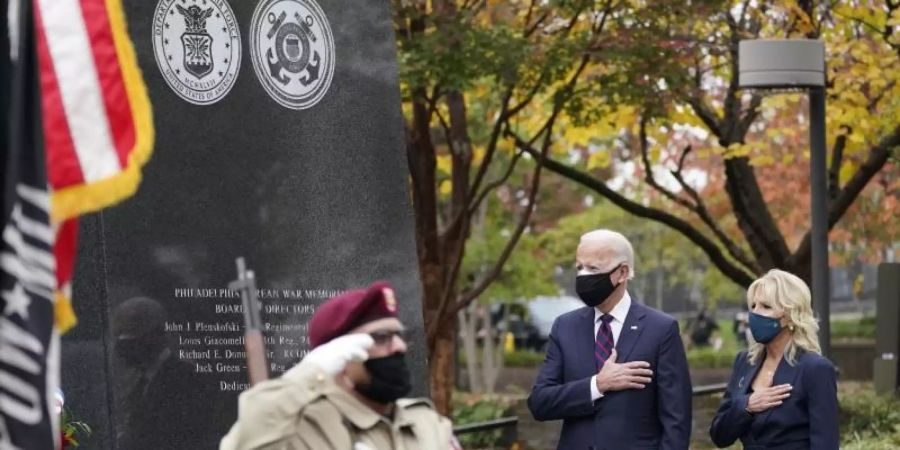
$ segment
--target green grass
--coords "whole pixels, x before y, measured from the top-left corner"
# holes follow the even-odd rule
[[[832,319],[830,324],[831,328],[831,336],[833,340],[846,340],[869,339],[875,339],[876,320],[875,317],[865,317],[860,319],[844,320],[838,320]]]
[[[504,354],[504,365],[507,367],[539,367],[544,359],[544,353],[527,350],[518,350]],[[461,365],[465,365],[468,357],[464,351],[460,351],[459,360]],[[479,357],[482,350],[483,349],[479,349]]]

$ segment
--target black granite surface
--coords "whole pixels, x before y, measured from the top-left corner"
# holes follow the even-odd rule
[[[332,85],[319,103],[305,110],[287,109],[271,99],[257,79],[250,58],[250,24],[256,2],[231,0],[242,39],[242,63],[233,88],[222,100],[208,105],[192,105],[174,93],[160,74],[150,37],[156,1],[125,0],[125,12],[154,110],[156,145],[138,193],[123,204],[83,219],[74,297],[80,325],[63,338],[63,385],[70,408],[96,430],[87,448],[132,450],[155,449],[213,449],[236,416],[236,398],[246,380],[241,344],[228,344],[241,336],[240,298],[225,289],[235,275],[235,257],[244,256],[258,278],[272,372],[276,375],[297,361],[307,348],[305,324],[317,304],[335,292],[385,279],[394,283],[403,321],[412,332],[409,359],[414,375],[414,393],[425,394],[427,378],[420,298],[394,43],[389,2],[378,0],[320,0],[334,37],[335,61]],[[128,347],[143,349],[136,355],[128,356]]]

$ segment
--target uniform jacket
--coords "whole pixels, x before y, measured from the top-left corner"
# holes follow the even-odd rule
[[[645,449],[686,450],[689,446],[691,426],[691,385],[687,362],[677,323],[674,318],[634,301],[628,312],[620,335],[615,345],[619,362],[648,361],[653,371],[652,382],[643,389],[633,389],[606,393],[596,401],[591,400],[591,377],[597,373],[594,360],[594,309],[587,306],[556,318],[551,330],[546,357],[528,400],[528,405],[536,420],[564,420],[557,449],[562,450],[600,450]]]
[[[829,360],[817,354],[802,352],[798,353],[796,365],[790,365],[785,358],[781,360],[774,375],[773,385],[791,384],[793,388],[789,397],[780,405],[756,414],[751,414],[746,411],[752,383],[762,364],[751,364],[747,358],[747,352],[742,352],[736,357],[729,385],[711,425],[710,434],[713,441],[718,447],[726,447],[740,439],[745,449],[800,450],[830,450],[839,448],[838,411],[835,369]]]
[[[279,378],[260,383],[240,395],[237,421],[220,443],[220,450],[446,450],[450,447],[452,432],[450,421],[437,413],[427,399],[402,399],[397,401],[392,420],[380,415],[362,403],[315,366],[302,367],[302,375],[291,379]]]

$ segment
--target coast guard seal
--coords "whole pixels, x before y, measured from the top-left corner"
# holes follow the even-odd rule
[[[266,92],[276,101],[285,107],[298,110],[312,107],[322,99],[331,84],[335,61],[334,39],[327,19],[319,5],[314,0],[262,0],[255,9],[250,25],[250,53],[256,75]]]
[[[154,13],[152,32],[154,53],[159,69],[170,88],[183,99],[193,104],[204,105],[215,103],[224,97],[233,87],[240,67],[241,51],[240,31],[233,12],[226,0],[159,0]]]

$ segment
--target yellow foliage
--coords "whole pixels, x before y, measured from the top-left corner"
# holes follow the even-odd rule
[[[730,158],[737,157],[741,157],[748,156],[752,149],[750,145],[744,144],[735,143],[730,145],[725,152],[725,156]]]
[[[513,155],[516,151],[514,143],[510,140],[504,140],[500,139],[497,144],[497,149],[496,151],[502,154]]]
[[[445,197],[450,195],[452,191],[452,183],[449,179],[445,179],[447,180],[444,180],[440,183],[439,192],[442,197]]]
[[[862,134],[856,132],[849,134],[848,140],[853,143],[860,144],[865,142],[865,139]]]
[[[840,183],[846,183],[856,172],[858,168],[854,162],[850,160],[845,160],[842,164],[841,169],[839,175]]]
[[[597,130],[596,128],[566,127],[563,133],[563,139],[571,146],[587,146],[594,137]]]
[[[452,174],[452,159],[450,155],[437,155],[436,160],[436,165],[439,172],[444,174],[448,176]]]
[[[758,167],[771,165],[775,163],[774,157],[768,154],[760,154],[762,155],[757,155],[750,158],[750,164],[754,166],[758,166]]]
[[[472,164],[476,166],[480,164],[483,160],[486,152],[486,149],[482,146],[474,146],[472,160]]]
[[[677,109],[669,116],[673,123],[681,124],[689,126],[700,127],[704,127],[703,121],[699,117],[694,114],[693,110],[689,107],[682,107]]]
[[[895,27],[900,26],[900,9],[895,9],[897,10],[894,10],[890,18],[887,22],[887,26]]]
[[[611,161],[610,154],[608,150],[603,149],[594,152],[590,155],[587,162],[587,167],[589,171],[596,168],[605,168],[609,166]]]
[[[649,154],[649,158],[652,164],[653,163],[657,163],[660,161],[661,153],[661,148],[657,146],[655,146],[650,149]]]

